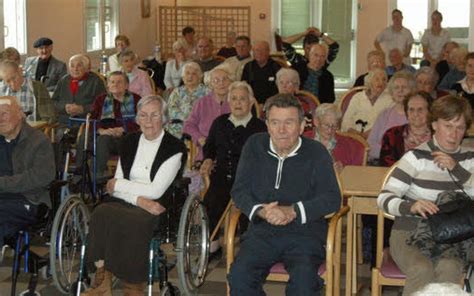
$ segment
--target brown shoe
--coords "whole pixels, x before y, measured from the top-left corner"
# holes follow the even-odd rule
[[[143,296],[144,294],[144,289],[146,285],[146,282],[135,284],[124,281],[123,282],[123,296]]]
[[[86,290],[85,292],[81,293],[81,296],[112,296],[112,280],[113,274],[105,269],[104,267],[97,269],[95,277],[90,289]]]
[[[101,268],[97,268],[96,271],[93,282],[91,284],[90,288],[96,288],[101,285],[105,277],[105,267],[99,267]]]

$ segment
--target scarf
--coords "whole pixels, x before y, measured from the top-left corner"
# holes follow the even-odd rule
[[[86,72],[83,76],[77,79],[71,77],[70,84],[70,90],[72,95],[75,96],[77,93],[79,89],[79,87],[82,83],[82,82],[88,78],[88,73]]]
[[[334,136],[329,140],[328,145],[326,148],[331,155],[336,146],[337,142],[336,137]],[[322,143],[321,138],[317,130],[316,129],[314,140],[315,140],[323,144],[323,141]]]
[[[106,97],[103,104],[101,117],[100,120],[107,119],[115,119],[115,111],[117,102],[120,106],[120,112],[122,115],[122,117],[128,117],[135,116],[135,112],[134,99],[132,94],[126,92],[123,98],[123,102],[119,102],[119,101],[114,99],[113,95],[109,93]]]
[[[415,148],[421,144],[431,139],[431,132],[429,128],[426,128],[424,132],[418,135],[412,132],[410,127],[408,124],[408,128],[404,130],[403,134],[405,151],[413,150]]]

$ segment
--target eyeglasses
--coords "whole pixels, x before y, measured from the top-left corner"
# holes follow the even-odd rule
[[[154,121],[159,121],[161,118],[161,114],[157,114],[153,113],[154,114],[148,115],[143,113],[139,113],[137,116],[137,119],[141,121],[149,121],[147,120]]]
[[[230,80],[226,77],[224,77],[220,79],[218,78],[216,78],[212,79],[212,83],[215,84],[228,82]]]
[[[337,130],[339,127],[339,125],[335,124],[336,125],[330,124],[328,124],[322,123],[321,126],[326,129],[329,130]]]

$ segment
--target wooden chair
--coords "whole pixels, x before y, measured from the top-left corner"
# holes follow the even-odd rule
[[[197,154],[198,154],[198,148],[194,142],[192,141],[191,137],[187,138],[186,136],[184,139],[184,142],[187,148],[188,152],[187,159],[187,163],[186,167],[191,170],[193,169],[194,162]]]
[[[223,62],[227,59],[226,58],[222,56],[217,55],[213,57],[215,58],[215,59],[222,63]]]
[[[382,286],[404,286],[406,277],[400,270],[391,257],[389,248],[384,249],[383,245],[384,231],[384,219],[386,218],[394,220],[393,216],[386,213],[382,210],[378,208],[377,221],[377,236],[376,259],[376,266],[372,270],[371,296],[382,296]],[[382,187],[383,188],[390,177],[397,164],[396,162],[390,169],[385,176]]]
[[[326,245],[326,262],[319,267],[318,274],[325,282],[326,287],[325,292],[326,296],[340,296],[341,252],[342,222],[342,217],[349,212],[349,206],[345,206],[335,213],[325,217],[329,220],[329,224]],[[230,219],[229,228],[226,239],[227,256],[226,260],[227,274],[229,272],[235,256],[234,250],[235,246],[235,234],[238,222],[241,214],[240,210],[236,209],[232,214]],[[282,263],[276,263],[271,269],[269,274],[266,280],[273,281],[286,282],[289,280],[289,276]],[[342,199],[342,185],[338,176],[337,179]]]
[[[347,92],[343,95],[339,103],[339,108],[341,111],[343,117],[348,107],[350,102],[355,94],[366,89],[366,87],[364,86],[358,86],[360,87],[356,87],[352,88]]]
[[[362,155],[363,153],[363,159],[361,164],[359,165],[366,166],[367,164],[368,155],[369,149],[369,145],[366,139],[364,138],[360,135],[355,133],[338,131],[337,132],[338,135],[348,137],[358,142],[363,148],[360,152]]]
[[[337,131],[337,134],[341,136],[348,137],[358,142],[360,148],[356,147],[352,147],[349,149],[359,149],[362,157],[362,161],[359,165],[363,166],[367,165],[368,154],[369,150],[369,145],[365,138],[364,138],[358,134],[353,133],[349,132],[345,132]],[[363,264],[363,260],[362,229],[362,219],[361,215],[358,215],[357,220],[357,228],[356,232],[357,234],[357,264]]]
[[[93,70],[90,70],[90,72],[99,77],[103,83],[105,88],[107,89],[107,85],[106,76],[105,76],[97,71]]]
[[[318,106],[320,105],[320,102],[317,96],[316,96],[310,92],[303,90],[299,90],[295,92],[295,96],[299,98],[303,98],[308,101],[309,101],[312,106],[314,106],[313,110]]]
[[[290,68],[290,64],[288,63],[284,57],[283,57],[277,56],[279,57],[272,57],[272,59],[276,62],[283,68]]]

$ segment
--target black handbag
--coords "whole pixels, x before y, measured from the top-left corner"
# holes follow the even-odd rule
[[[428,217],[428,224],[432,232],[433,240],[437,243],[442,243],[446,244],[451,243],[456,243],[474,237],[474,200],[465,194],[460,192],[453,192],[452,200],[442,204],[438,205],[439,212]]]

